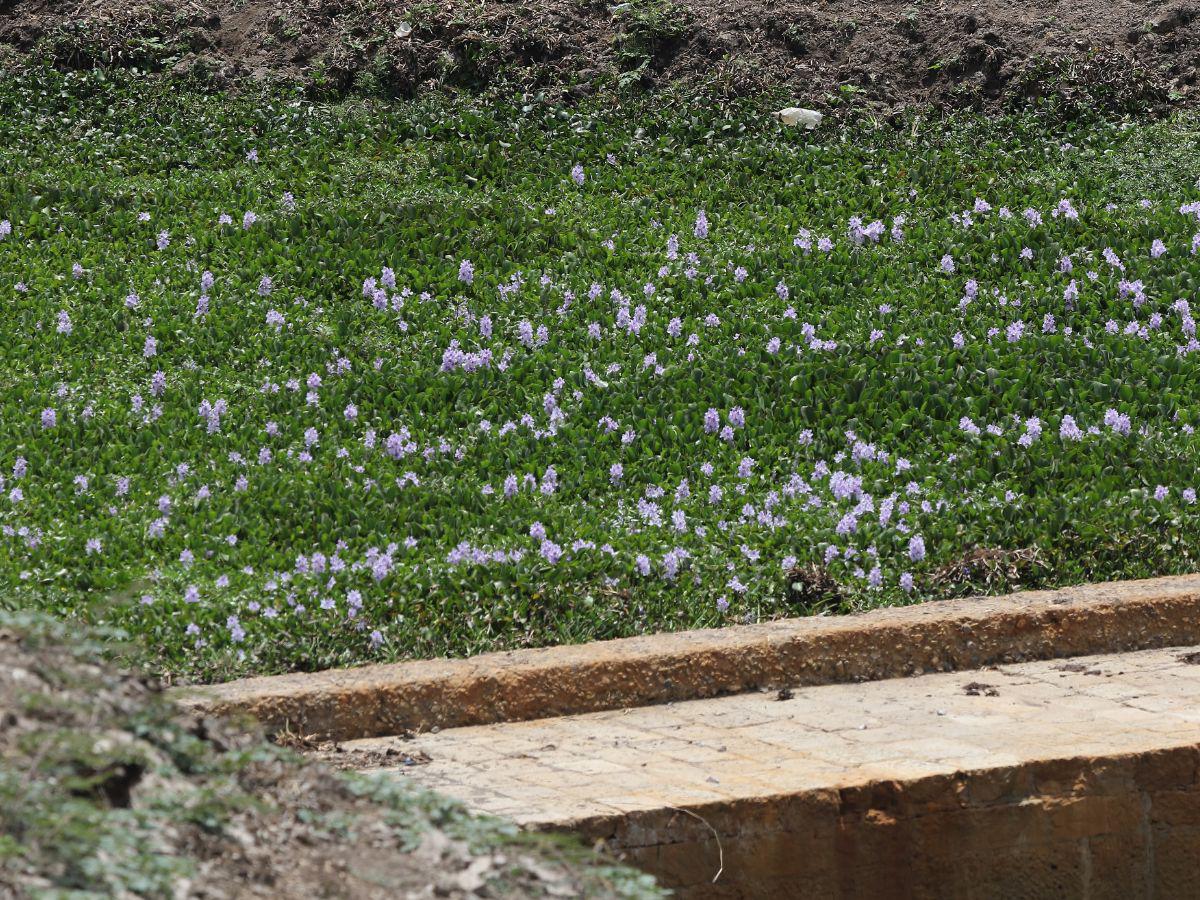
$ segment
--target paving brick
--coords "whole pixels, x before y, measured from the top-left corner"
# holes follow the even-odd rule
[[[1088,873],[1085,882],[1088,900],[1131,900],[1135,898],[1152,896],[1153,850],[1149,845],[1150,835],[1148,829],[1088,837],[1085,844]]]
[[[1170,827],[1159,825],[1151,829],[1154,854],[1152,873],[1154,891],[1150,896],[1157,898],[1200,898],[1200,827]]]
[[[1191,828],[1200,829],[1200,789],[1194,787],[1188,790],[1168,791],[1155,791],[1150,796],[1148,815],[1152,827],[1169,831],[1180,826]]]

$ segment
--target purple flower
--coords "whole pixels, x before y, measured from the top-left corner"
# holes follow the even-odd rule
[[[575,185],[582,186],[585,182],[585,175],[583,167],[581,164],[577,164],[571,169],[570,176]]]
[[[908,572],[901,573],[899,580],[899,586],[907,593],[911,593],[914,588],[914,580],[912,574]]]
[[[51,408],[44,408],[41,413],[41,425],[43,429],[51,429],[57,426],[57,414],[55,409]]]
[[[1060,200],[1057,206],[1052,212],[1052,216],[1057,217],[1061,216],[1069,220],[1073,221],[1078,219],[1078,213],[1073,206],[1071,200],[1065,198]]]
[[[472,263],[469,259],[464,259],[460,262],[458,275],[459,281],[469,285],[473,283],[474,279],[474,267]]]
[[[1104,424],[1115,433],[1121,435],[1128,435],[1131,430],[1131,421],[1128,415],[1120,413],[1118,410],[1111,408],[1105,411],[1104,420]]]
[[[705,212],[703,209],[698,212],[695,222],[694,229],[694,235],[700,239],[704,239],[708,237],[709,231],[709,223]]]
[[[1025,421],[1025,431],[1018,439],[1018,444],[1023,447],[1028,448],[1040,437],[1042,430],[1040,419],[1036,417],[1031,417]]]
[[[910,537],[908,545],[908,554],[910,559],[916,563],[924,559],[926,554],[926,548],[923,538],[919,533]]]

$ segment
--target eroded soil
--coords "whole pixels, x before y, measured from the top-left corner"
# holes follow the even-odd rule
[[[173,69],[224,88],[282,76],[321,89],[359,88],[408,96],[439,85],[481,88],[498,85],[584,95],[614,81],[656,87],[671,83],[703,86],[727,96],[774,90],[808,106],[828,107],[853,101],[892,114],[914,105],[988,107],[1052,94],[1082,103],[1142,109],[1191,101],[1200,57],[1200,9],[1189,4],[1036,0],[1026,3],[900,0],[781,0],[630,0],[613,6],[588,0],[452,0],[414,3],[362,0],[0,0],[0,45],[10,58],[50,58],[58,66],[83,67],[111,64]]]
[[[0,616],[0,897],[20,897],[84,889],[92,896],[174,896],[178,898],[318,898],[658,896],[642,877],[623,873],[581,848],[518,835],[511,827],[473,818],[453,804],[405,785],[349,779],[324,765],[267,744],[253,728],[182,711],[164,698],[158,684],[98,663],[98,645],[48,622],[15,623]]]

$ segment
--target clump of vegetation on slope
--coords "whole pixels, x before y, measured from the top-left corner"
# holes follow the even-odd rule
[[[391,898],[411,895],[517,897],[590,896],[659,897],[650,877],[619,868],[565,841],[519,833],[513,825],[471,816],[454,803],[398,783],[333,772],[220,721],[197,718],[167,703],[155,685],[96,662],[110,644],[39,616],[0,616],[0,895],[67,896],[223,897],[230,896]]]

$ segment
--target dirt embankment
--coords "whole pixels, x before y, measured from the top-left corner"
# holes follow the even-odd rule
[[[183,711],[166,700],[156,684],[99,663],[101,647],[77,628],[0,611],[0,899],[85,890],[91,896],[205,898],[341,898],[367,900],[412,897],[605,897],[650,898],[661,896],[646,876],[621,869],[584,849],[540,836],[520,837],[510,826],[474,818],[450,802],[399,783],[351,778],[266,743],[255,731]]]
[[[1200,58],[1200,7],[1177,2],[1151,3],[1099,0],[1008,2],[953,0],[740,0],[628,0],[612,5],[591,0],[454,0],[406,2],[379,0],[0,0],[0,58],[50,57],[59,66],[132,65],[178,69],[220,86],[273,77],[296,78],[319,90],[354,88],[407,95],[440,85],[477,88],[506,84],[586,94],[602,84],[635,83],[652,87],[677,81],[735,95],[776,89],[807,105],[828,107],[851,101],[891,112],[913,105],[990,106],[1051,94],[1090,103],[1140,108],[1193,101]]]

